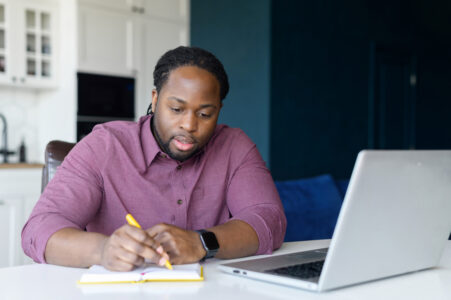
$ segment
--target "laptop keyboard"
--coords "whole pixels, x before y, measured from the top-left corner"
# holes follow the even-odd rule
[[[295,265],[268,270],[266,272],[274,274],[284,275],[304,279],[318,277],[320,276],[324,262],[324,260],[319,261],[315,261],[315,262],[299,264]]]

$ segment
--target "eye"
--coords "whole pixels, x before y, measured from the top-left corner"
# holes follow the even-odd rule
[[[200,114],[199,112],[200,117],[206,119],[210,118],[211,116],[211,114],[209,114],[201,112]]]
[[[178,113],[180,113],[182,111],[181,108],[177,107],[172,107],[170,108],[173,112]]]

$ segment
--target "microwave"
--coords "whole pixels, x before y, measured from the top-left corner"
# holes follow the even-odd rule
[[[83,116],[120,117],[118,118],[134,118],[135,100],[135,78],[102,75],[82,73],[77,73],[78,111],[78,115]]]
[[[109,121],[120,120],[127,120],[134,121],[135,117],[135,79],[130,77],[125,77],[85,73],[78,72],[77,77],[77,140],[79,140],[89,133],[95,125]]]

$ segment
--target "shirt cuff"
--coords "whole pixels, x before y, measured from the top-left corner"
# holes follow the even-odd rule
[[[271,219],[273,224],[272,229],[268,226],[268,222],[257,213],[247,213],[234,216],[231,220],[240,220],[250,225],[255,231],[257,235],[259,242],[259,247],[257,251],[256,255],[265,254],[271,254],[273,250],[278,248],[282,245],[284,232],[283,226],[278,218],[277,212]],[[279,235],[283,237],[274,239],[274,235]]]
[[[67,228],[71,228],[80,229],[77,225],[62,217],[57,217],[53,216],[45,220],[34,220],[39,224],[45,224],[45,226],[33,226],[37,232],[27,235],[31,238],[28,239],[28,247],[31,251],[30,255],[36,262],[41,263],[47,263],[45,259],[45,251],[47,243],[49,239],[53,234],[62,229]],[[35,239],[32,239],[34,235]]]

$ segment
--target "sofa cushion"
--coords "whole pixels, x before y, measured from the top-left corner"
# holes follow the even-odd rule
[[[293,241],[322,239],[327,239],[332,237],[333,232],[342,203],[342,196],[332,176],[328,175],[322,175],[316,177],[296,180],[275,182],[282,202],[287,219],[287,229],[285,241]]]

